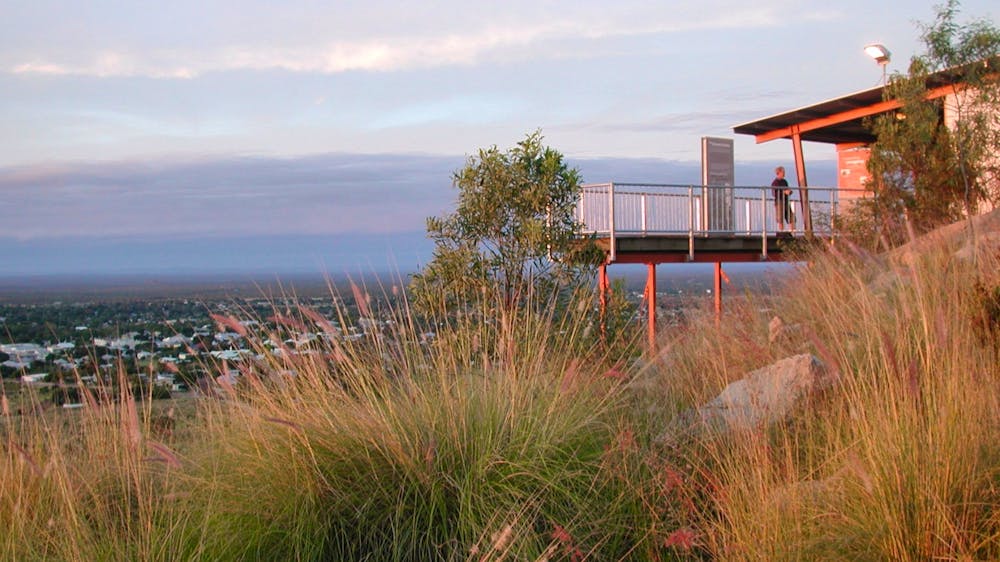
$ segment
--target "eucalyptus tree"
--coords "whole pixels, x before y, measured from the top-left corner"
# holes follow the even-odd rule
[[[411,287],[417,309],[426,315],[458,311],[478,300],[488,289],[499,296],[501,306],[523,306],[539,296],[573,287],[587,279],[599,253],[580,239],[580,228],[574,212],[581,185],[579,171],[566,165],[562,153],[543,145],[543,138],[537,130],[506,151],[493,146],[469,156],[464,166],[453,174],[453,185],[458,191],[455,212],[427,219],[427,231],[435,246],[433,258],[421,272],[412,276]]]
[[[924,231],[1000,204],[1000,94],[1000,31],[990,20],[980,19],[965,23],[959,22],[959,1],[950,0],[937,8],[934,22],[919,25],[925,53],[912,57],[906,74],[895,74],[885,88],[884,98],[902,101],[900,110],[873,118],[871,125],[876,138],[868,164],[876,197],[873,211],[883,222],[883,232],[888,238],[906,231],[891,223],[905,215],[918,231]],[[931,90],[945,87],[947,95],[930,96]]]

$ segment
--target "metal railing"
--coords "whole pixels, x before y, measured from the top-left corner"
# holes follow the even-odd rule
[[[772,186],[735,186],[731,187],[671,184],[611,183],[583,185],[576,209],[577,220],[583,225],[583,233],[611,237],[612,260],[615,249],[614,239],[618,237],[655,236],[688,236],[692,253],[694,237],[732,235],[761,236],[763,251],[766,256],[766,238],[779,232]],[[848,190],[825,187],[807,187],[813,235],[832,235],[836,226],[842,193]],[[794,223],[793,234],[804,234],[803,210],[798,187],[792,187],[793,193],[791,201]],[[852,193],[846,197],[855,198],[861,193]]]

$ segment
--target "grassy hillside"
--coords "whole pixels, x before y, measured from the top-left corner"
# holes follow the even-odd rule
[[[674,343],[672,356],[658,378],[671,396],[686,396],[688,404],[703,401],[727,382],[756,367],[793,353],[814,353],[840,376],[840,385],[792,421],[780,426],[706,439],[674,453],[680,462],[690,463],[689,481],[703,492],[704,508],[697,519],[705,550],[720,559],[774,560],[785,559],[917,560],[938,559],[995,559],[1000,557],[1000,497],[997,486],[1000,466],[997,340],[1000,289],[995,251],[981,254],[977,260],[955,258],[957,246],[942,240],[901,261],[865,255],[842,246],[813,260],[787,287],[779,309],[763,310],[751,302],[715,331],[710,324],[692,329]],[[778,314],[788,327],[772,341],[767,323]]]
[[[684,327],[664,336],[658,356],[638,358],[630,341],[601,345],[592,327],[592,303],[583,299],[561,319],[520,313],[491,317],[467,315],[426,344],[405,309],[396,311],[393,331],[359,342],[335,342],[309,355],[273,354],[244,370],[240,381],[198,401],[195,414],[155,410],[125,394],[73,412],[0,417],[0,558],[7,560],[333,560],[569,560],[1000,559],[1000,339],[1000,274],[995,250],[957,259],[955,242],[941,239],[904,259],[870,256],[844,245],[811,259],[777,296],[733,298],[718,326],[709,311],[693,311]],[[714,397],[725,385],[752,370],[797,353],[813,353],[838,375],[840,383],[785,423],[733,432],[707,432],[681,442],[659,439],[677,415]],[[305,308],[283,319],[288,326],[325,321]],[[778,334],[769,326],[777,315],[785,326]]]

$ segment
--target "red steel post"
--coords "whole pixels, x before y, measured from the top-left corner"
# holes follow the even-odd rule
[[[599,288],[600,310],[600,328],[602,339],[606,339],[606,314],[608,297],[609,283],[607,272],[607,263],[602,263],[599,267]]]
[[[721,320],[722,304],[722,266],[721,262],[715,262],[714,267],[714,301],[716,317],[717,324]]]
[[[647,326],[649,350],[651,354],[656,352],[656,266],[653,262],[647,264],[648,269],[646,287],[647,313]]]
[[[801,137],[797,129],[792,136],[793,148],[800,199],[802,210],[802,226],[807,236],[812,237],[812,224],[808,188],[808,184]]]

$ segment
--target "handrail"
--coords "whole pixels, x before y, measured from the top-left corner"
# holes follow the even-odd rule
[[[772,186],[700,186],[685,184],[665,184],[608,182],[582,186],[576,214],[585,234],[607,235],[610,239],[611,260],[615,259],[617,238],[621,236],[651,236],[686,235],[692,248],[695,235],[760,233],[762,240],[762,256],[766,257],[768,236],[778,232]],[[810,195],[809,216],[817,234],[831,233],[846,202],[870,194],[860,190],[820,187],[806,187]],[[798,216],[795,233],[803,233],[805,207],[794,198],[791,203]]]

